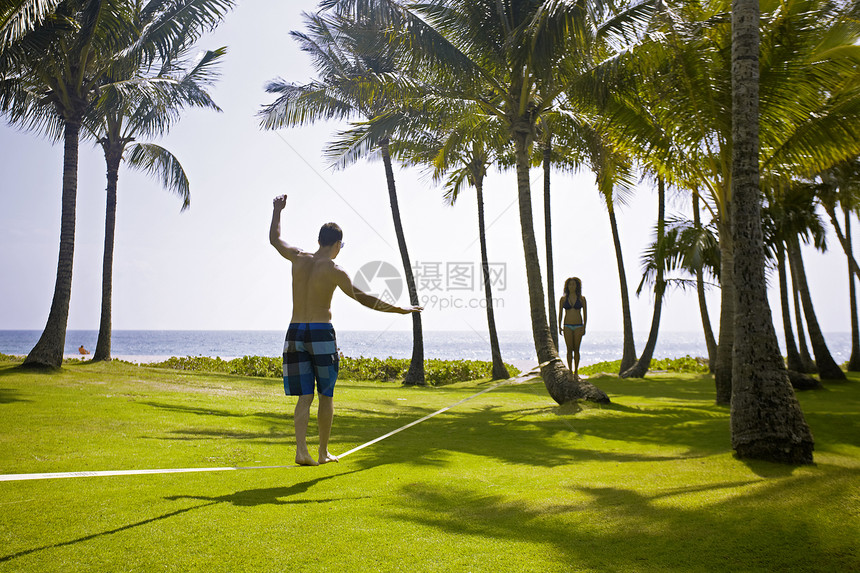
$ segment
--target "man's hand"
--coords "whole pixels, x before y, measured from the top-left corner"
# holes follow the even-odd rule
[[[411,307],[401,307],[400,309],[402,314],[421,313],[419,312],[423,311],[423,307],[419,306],[413,306]]]
[[[279,211],[284,210],[287,198],[287,195],[282,195],[277,197],[273,201],[273,206],[274,210]]]

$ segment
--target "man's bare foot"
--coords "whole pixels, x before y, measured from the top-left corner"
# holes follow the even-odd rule
[[[312,466],[316,466],[320,464],[315,460],[308,454],[301,454],[297,453],[295,459],[296,464],[301,465]]]
[[[319,460],[319,464],[323,464],[331,462],[339,462],[339,458],[329,453],[325,453],[327,454],[321,454]]]

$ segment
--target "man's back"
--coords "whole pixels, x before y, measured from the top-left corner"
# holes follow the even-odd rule
[[[334,291],[337,286],[338,273],[342,271],[336,265],[332,259],[323,255],[304,252],[299,252],[292,263],[293,312],[291,322],[298,323],[326,323],[331,322],[331,302]]]

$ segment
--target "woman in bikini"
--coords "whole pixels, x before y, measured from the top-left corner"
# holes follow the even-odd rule
[[[580,278],[572,277],[565,281],[563,297],[559,300],[559,331],[563,335],[567,349],[567,366],[573,371],[574,375],[578,380],[578,368],[580,360],[580,344],[586,330],[587,316],[586,298],[582,296],[582,284]],[[573,359],[573,369],[571,363]]]

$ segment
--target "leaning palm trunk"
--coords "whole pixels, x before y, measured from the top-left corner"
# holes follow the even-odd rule
[[[559,357],[552,340],[547,320],[543,287],[541,281],[538,253],[534,230],[529,177],[528,139],[531,129],[526,120],[521,120],[521,124],[512,126],[515,143],[519,209],[529,295],[531,322],[534,341],[542,378],[549,394],[557,403],[561,404],[578,399],[583,399],[601,403],[609,403],[609,398],[605,393],[587,381],[575,379]]]
[[[788,289],[787,276],[785,266],[785,258],[784,245],[782,241],[778,241],[777,246],[777,264],[779,280],[780,298],[784,334],[787,353],[787,364],[788,370],[804,373],[805,369],[796,345],[792,330],[792,323],[788,295]]]
[[[800,304],[800,298],[799,289],[794,274],[793,264],[789,256],[789,268],[791,279],[794,310],[794,315],[796,319],[796,329],[798,340],[798,348],[801,361],[803,368],[800,372],[811,373],[817,373],[818,370],[809,352],[806,340],[804,321]]]
[[[858,324],[858,316],[855,278],[849,262],[853,259],[852,243],[850,221],[850,211],[843,205],[845,220],[845,232],[847,243],[849,266],[848,278],[849,280],[849,297],[851,324],[851,349],[852,347],[850,358],[847,366],[847,370],[852,371],[860,371],[860,324]]]
[[[708,355],[708,363],[709,371],[713,373],[716,365],[717,350],[717,346],[709,316],[705,294],[703,265],[702,267],[701,261],[695,268],[697,294],[704,334]],[[699,198],[698,191],[694,191],[693,196],[693,203],[694,225],[696,229],[701,229],[701,225],[699,207]]]
[[[765,263],[764,244],[761,226],[761,194],[759,185],[758,92],[759,11],[758,0],[734,0],[732,4],[732,186],[734,255],[734,290],[735,310],[731,407],[731,423],[732,445],[739,457],[796,464],[813,462],[813,438],[789,381],[778,345],[768,301],[764,269]]]
[[[387,183],[394,225],[410,298],[410,304],[417,306],[419,302],[410,260],[408,253],[402,224],[394,179],[393,169],[389,149],[389,141],[386,137],[380,143]],[[408,371],[404,379],[404,384],[425,385],[423,341],[423,334],[420,313],[412,313],[413,325],[413,353]]]
[[[81,119],[66,119],[64,127],[64,155],[60,243],[56,279],[51,308],[45,328],[39,340],[24,360],[24,366],[58,368],[62,365],[70,303],[75,238],[76,199],[79,138]]]
[[[502,359],[495,321],[494,314],[491,283],[486,242],[484,213],[483,184],[481,177],[475,177],[475,185],[477,193],[477,198],[479,233],[479,238],[481,251],[483,278],[486,302],[488,325],[492,358],[492,379],[508,379],[510,375]]]
[[[116,149],[109,147],[105,149],[107,169],[107,187],[105,227],[105,240],[103,260],[102,295],[100,325],[96,348],[93,357],[93,361],[111,361],[112,309],[112,279],[113,259],[115,240],[118,171],[122,160],[122,149]]]
[[[557,320],[554,289],[554,269],[552,249],[552,239],[550,186],[551,166],[551,139],[547,138],[543,152],[544,192],[545,237],[546,241],[547,275],[547,286],[549,313],[549,324],[554,325]],[[559,346],[558,333],[555,328],[550,328],[552,339],[557,350]]]
[[[663,297],[665,291],[664,270],[664,253],[665,197],[665,186],[661,177],[658,182],[658,210],[656,262],[655,299],[651,325],[649,336],[642,354],[633,366],[620,374],[621,378],[640,378],[644,377],[649,368],[657,342]]]
[[[848,260],[849,272],[853,272],[860,280],[860,267],[853,255],[853,251],[851,243],[850,234],[848,229],[849,221],[849,211],[844,207],[846,219],[846,233],[843,234],[835,212],[835,207],[831,204],[825,204],[825,211],[827,212],[838,239]]]
[[[807,281],[798,239],[792,236],[788,244],[788,253],[794,275],[797,280],[804,315],[805,315],[811,344],[820,378],[824,380],[843,380],[847,377],[832,357],[827,346],[816,317],[812,303]]]
[[[619,277],[623,325],[623,339],[622,356],[620,366],[620,372],[629,369],[636,361],[636,355],[628,288],[622,253],[618,228],[613,205],[608,201],[608,210]]]
[[[729,405],[731,401],[732,389],[732,366],[734,338],[734,294],[735,286],[734,279],[733,242],[730,224],[721,219],[718,223],[721,263],[720,277],[721,281],[721,302],[719,340],[715,373],[716,403],[722,405]]]

